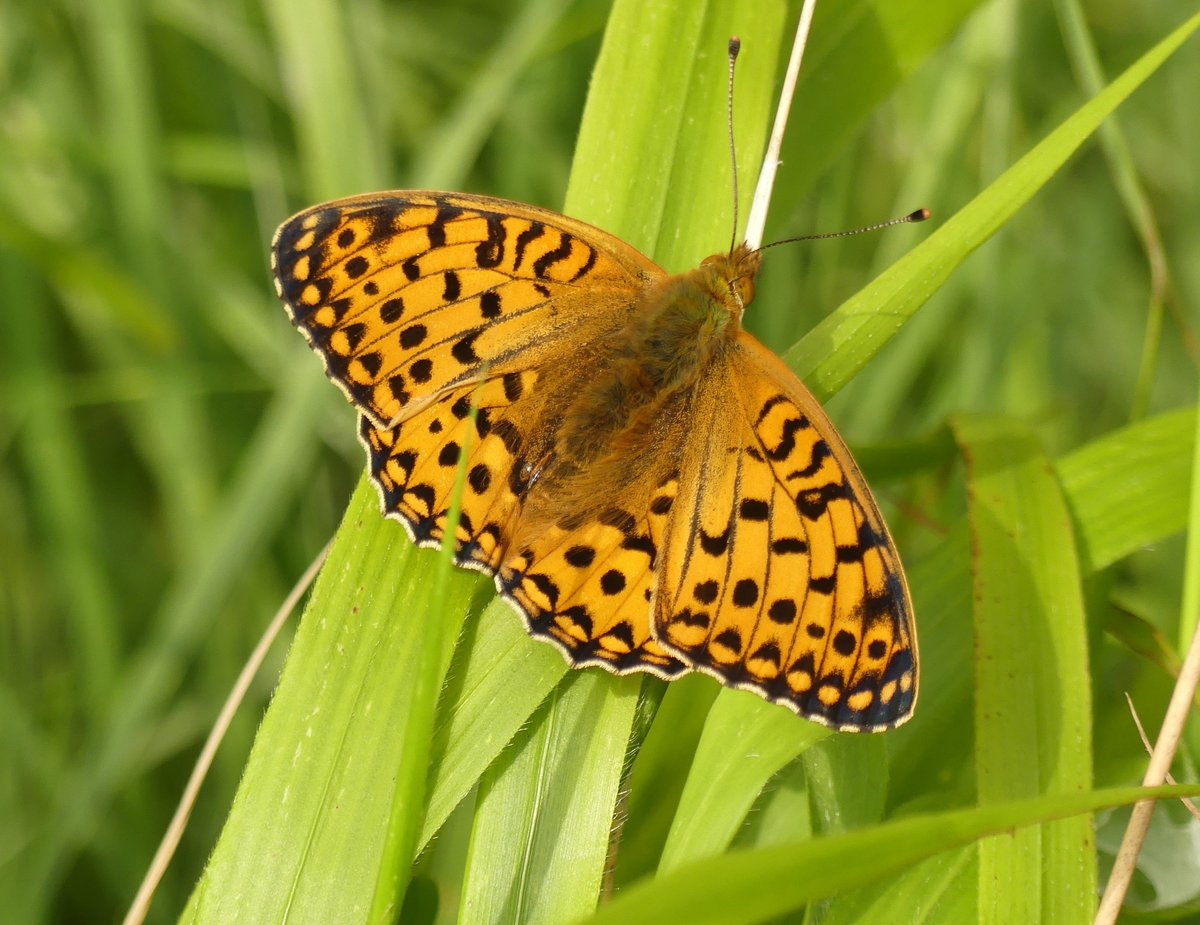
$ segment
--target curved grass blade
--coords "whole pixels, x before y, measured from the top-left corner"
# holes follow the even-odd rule
[[[1017,828],[1152,798],[1163,799],[1200,794],[1200,785],[1153,788],[1128,787],[1051,796],[906,818],[836,836],[758,850],[737,851],[691,863],[656,879],[636,883],[590,918],[578,920],[587,925],[659,925],[664,921],[684,921],[697,925],[764,922],[812,902],[844,892],[900,872],[926,858],[971,844],[984,836],[1002,834]]]

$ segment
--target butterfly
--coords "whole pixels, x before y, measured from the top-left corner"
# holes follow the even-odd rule
[[[461,471],[460,512],[452,537],[456,564],[488,573],[535,637],[553,642],[574,666],[598,665],[618,674],[644,670],[667,680],[694,669],[842,731],[881,731],[910,718],[917,694],[917,647],[911,602],[899,556],[870,492],[848,449],[817,402],[784,363],[741,327],[762,254],[743,245],[707,258],[693,271],[672,276],[633,247],[600,229],[548,210],[487,196],[396,190],[315,205],[284,222],[271,243],[275,286],[288,312],[359,415],[359,432],[385,515],[399,520],[421,547],[443,544]]]

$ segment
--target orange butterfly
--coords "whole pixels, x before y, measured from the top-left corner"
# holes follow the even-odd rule
[[[467,472],[454,541],[457,564],[489,573],[535,636],[554,642],[574,666],[599,665],[619,674],[643,670],[667,679],[695,669],[843,731],[878,731],[910,718],[917,691],[916,639],[910,600],[899,558],[872,496],[844,443],[814,398],[780,360],[740,327],[762,256],[744,245],[675,277],[614,236],[560,214],[494,197],[403,190],[355,197],[312,207],[283,223],[272,244],[276,287],[292,318],[361,416],[360,431],[385,515],[400,520],[418,545],[441,545],[461,463]]]

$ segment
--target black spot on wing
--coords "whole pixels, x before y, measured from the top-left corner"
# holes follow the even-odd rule
[[[481,213],[487,224],[487,238],[476,246],[476,260],[479,267],[486,268],[493,268],[497,266],[503,261],[505,232],[501,217],[493,213]]]
[[[474,352],[474,343],[481,332],[474,332],[463,337],[454,344],[451,349],[452,356],[463,366],[470,366],[480,363],[482,359]]]
[[[848,489],[844,484],[834,483],[820,487],[800,492],[797,496],[796,501],[797,510],[805,517],[811,520],[819,519],[825,512],[828,506],[832,501],[847,497]]]
[[[727,550],[731,533],[731,529],[727,526],[721,534],[710,535],[701,527],[698,531],[701,549],[710,556],[719,556],[724,554]]]

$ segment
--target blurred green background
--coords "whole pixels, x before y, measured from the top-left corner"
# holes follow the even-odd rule
[[[267,241],[281,219],[311,202],[373,189],[429,186],[497,195],[558,208],[608,4],[599,0],[376,2],[135,0],[8,2],[0,19],[0,686],[0,915],[6,922],[111,922],[123,914],[165,826],[215,711],[274,609],[334,529],[362,464],[351,413],[284,316],[268,278]],[[1193,40],[1118,111],[1127,150],[1108,157],[1094,141],[945,287],[829,408],[891,512],[888,519],[908,560],[933,547],[963,510],[961,478],[940,427],[953,410],[998,410],[1031,422],[1054,457],[1140,417],[1195,403],[1197,346],[1193,328],[1200,287],[1200,127],[1196,113],[1200,50]],[[870,60],[824,97],[870,113],[828,134],[800,91],[767,239],[871,223],[923,206],[948,217],[1091,95],[1069,49],[1082,33],[1065,25],[1067,4],[930,2],[920,38],[880,68]],[[1090,581],[1098,785],[1137,781],[1143,761],[1119,692],[1130,689],[1152,729],[1165,704],[1178,629],[1184,543],[1181,536],[1129,557]],[[772,251],[748,325],[780,351],[925,234],[920,227]],[[224,746],[151,920],[170,921],[182,906],[218,833],[287,645],[280,644]],[[1082,7],[1104,73],[1114,75],[1193,11],[1188,3],[1094,0]],[[352,156],[332,164],[314,137],[338,133]],[[811,81],[825,81],[816,37]],[[349,46],[350,59],[321,61]]]

